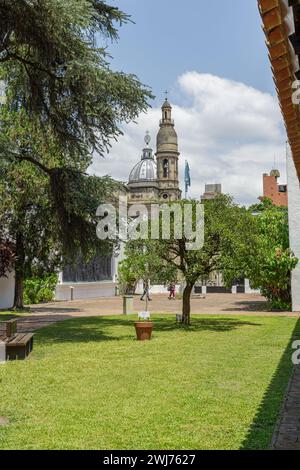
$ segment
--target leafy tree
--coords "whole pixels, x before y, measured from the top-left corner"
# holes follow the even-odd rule
[[[242,233],[230,260],[227,265],[231,270],[224,272],[228,282],[231,282],[233,273],[242,272],[244,276],[250,279],[253,288],[260,289],[262,294],[267,298],[272,308],[288,310],[291,308],[291,272],[297,266],[298,261],[289,247],[289,239],[288,212],[287,208],[279,207],[273,205],[270,200],[266,199],[259,204],[251,207],[249,211],[252,220],[249,220],[248,235],[248,239],[251,238],[252,245],[243,242],[246,235]]]
[[[95,149],[101,154],[106,150],[111,139],[121,134],[120,123],[135,119],[139,113],[147,108],[147,100],[151,95],[149,89],[141,85],[135,76],[113,71],[109,66],[109,56],[105,47],[98,47],[97,42],[102,38],[104,45],[109,40],[118,40],[118,31],[116,25],[121,25],[131,20],[129,16],[102,0],[0,0],[0,50],[1,78],[7,83],[10,110],[19,109],[20,103],[32,120],[43,127],[47,123],[64,148],[72,152],[75,146],[84,154],[88,151]]]
[[[16,280],[15,307],[22,307],[24,277],[34,264],[47,271],[62,256],[75,257],[79,250],[87,256],[92,254],[98,242],[95,237],[95,211],[101,202],[112,197],[119,186],[108,177],[100,178],[88,176],[86,172],[95,152],[101,155],[109,148],[111,139],[116,139],[121,133],[121,123],[135,119],[141,111],[146,110],[151,93],[135,76],[112,71],[108,62],[109,57],[105,48],[97,46],[97,40],[118,39],[116,24],[121,25],[130,20],[126,14],[100,0],[14,0],[10,1],[0,0],[0,79],[6,83],[6,105],[1,106],[0,163],[1,216],[5,222],[5,232],[14,243],[16,254]]]
[[[96,210],[99,204],[109,198],[113,198],[120,185],[107,177],[101,178],[86,175],[76,168],[56,168],[56,165],[64,164],[64,155],[57,154],[56,141],[50,139],[46,142],[36,128],[34,129],[22,110],[18,113],[2,113],[2,136],[18,140],[18,147],[27,149],[29,144],[32,152],[43,156],[43,166],[48,165],[45,171],[25,160],[24,161],[4,159],[0,175],[0,210],[1,224],[14,247],[16,280],[14,306],[18,308],[23,308],[24,280],[33,276],[41,276],[56,271],[61,264],[62,260],[73,259],[81,252],[85,257],[91,257],[99,246],[103,249],[109,249],[108,245],[100,244],[96,237]],[[63,189],[63,194],[54,186],[55,178],[49,178],[48,171],[55,174],[64,179],[60,185]]]
[[[211,272],[222,270],[223,263],[234,249],[234,243],[239,226],[246,221],[241,215],[245,214],[246,210],[240,208],[232,202],[231,198],[227,196],[220,196],[214,200],[205,202],[204,230],[205,240],[203,248],[199,250],[189,250],[187,245],[190,241],[185,235],[180,239],[174,238],[174,218],[171,218],[172,227],[170,239],[164,240],[161,232],[158,240],[143,240],[130,242],[131,246],[127,253],[128,259],[124,264],[130,266],[131,273],[135,273],[137,279],[143,273],[145,278],[151,278],[151,273],[157,273],[167,281],[173,280],[180,276],[185,282],[185,287],[183,293],[183,304],[182,308],[183,324],[190,325],[191,313],[190,299],[195,283],[201,278],[208,278]],[[193,223],[196,223],[196,210],[197,201],[180,201],[179,204],[183,213],[186,202],[193,205]],[[143,265],[146,266],[143,272]]]
[[[120,283],[124,294],[131,294],[135,292],[137,285],[140,280],[149,280],[152,284],[157,283],[167,283],[176,280],[178,275],[177,269],[173,266],[163,262],[158,253],[154,248],[156,248],[156,242],[153,243],[149,240],[145,243],[144,239],[127,242],[125,250],[125,258],[119,265],[118,271]]]

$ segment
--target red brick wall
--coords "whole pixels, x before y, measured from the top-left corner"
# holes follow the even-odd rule
[[[273,176],[264,175],[263,178],[263,183],[264,197],[266,197],[272,200],[275,205],[279,206],[283,206],[287,207],[288,205],[288,195],[287,193],[279,192],[279,188],[278,186],[277,179]]]

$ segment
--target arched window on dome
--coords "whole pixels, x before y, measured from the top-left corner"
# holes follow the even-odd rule
[[[164,178],[168,178],[169,176],[169,163],[168,159],[165,159],[163,162],[163,176]]]

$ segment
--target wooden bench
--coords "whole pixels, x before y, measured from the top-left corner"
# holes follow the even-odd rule
[[[2,334],[0,331],[0,341],[5,343],[6,349],[6,360],[24,359],[29,356],[33,348],[33,333],[17,333],[17,320],[11,320],[6,322],[0,323],[0,328],[3,324],[4,330]]]

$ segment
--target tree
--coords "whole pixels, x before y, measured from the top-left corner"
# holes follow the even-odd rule
[[[130,20],[126,14],[100,0],[13,0],[9,2],[0,0],[0,78],[6,85],[6,104],[1,106],[0,125],[0,160],[3,170],[1,174],[2,193],[1,212],[6,221],[5,229],[14,243],[16,252],[16,282],[15,307],[23,307],[23,279],[31,260],[45,265],[51,257],[65,256],[74,258],[80,252],[87,256],[92,253],[98,243],[95,236],[95,213],[99,203],[112,197],[119,186],[108,177],[100,179],[85,174],[95,152],[101,155],[109,148],[111,139],[116,139],[121,133],[121,123],[135,119],[141,111],[146,110],[151,93],[135,76],[113,71],[109,67],[107,50],[96,45],[100,38],[115,40],[119,36],[115,23],[122,24]]]
[[[177,279],[177,269],[173,266],[163,262],[159,257],[159,253],[154,249],[156,244],[154,241],[153,245],[149,239],[146,244],[144,240],[136,240],[127,242],[125,249],[125,258],[119,265],[118,271],[119,277],[119,281],[122,287],[123,293],[127,294],[131,294],[135,292],[137,285],[140,280],[149,280],[152,284],[157,283],[161,283],[165,284],[169,282]]]
[[[106,150],[111,140],[121,134],[120,123],[134,120],[139,113],[147,109],[147,100],[152,96],[148,88],[142,85],[134,75],[128,75],[110,70],[108,61],[109,57],[106,48],[96,46],[100,39],[118,40],[117,24],[121,25],[131,20],[129,16],[102,0],[9,0],[0,0],[0,60],[1,68],[0,79],[4,80],[7,86],[10,110],[18,109],[21,104],[35,124],[44,127],[46,123],[59,141],[61,146],[72,153],[75,145],[84,154],[95,149],[101,154]]]
[[[252,244],[243,243],[245,236],[241,232],[239,240],[230,260],[227,265],[231,270],[224,272],[228,282],[231,282],[232,276],[239,272],[243,272],[245,276],[251,280],[252,287],[260,290],[270,303],[271,308],[287,310],[291,309],[291,273],[298,263],[298,259],[294,255],[289,246],[288,208],[274,206],[270,200],[264,199],[261,203],[250,208],[251,220],[248,230],[248,239],[251,237]]]
[[[164,279],[170,281],[176,279],[179,274],[185,282],[185,287],[183,292],[182,321],[184,325],[190,325],[191,313],[190,298],[196,282],[201,278],[207,279],[211,272],[222,270],[224,261],[234,249],[234,240],[241,224],[245,223],[244,215],[246,210],[235,205],[229,196],[220,196],[213,200],[205,202],[204,229],[205,240],[203,249],[189,250],[187,244],[191,241],[185,236],[179,239],[174,238],[174,218],[171,218],[172,229],[169,240],[162,239],[162,231],[158,240],[142,240],[130,242],[130,249],[127,253],[131,270],[139,276],[141,271],[140,267],[144,264],[151,268],[150,272],[158,273]],[[181,201],[177,203],[183,212],[185,204],[191,204],[193,208],[193,223],[196,224],[196,209],[197,201]]]
[[[77,168],[55,169],[57,165],[64,163],[64,155],[57,154],[56,142],[49,137],[48,143],[44,141],[37,129],[33,129],[23,110],[18,113],[2,113],[2,135],[18,139],[18,148],[27,148],[30,142],[31,152],[36,153],[43,156],[43,165],[54,168],[60,176],[64,175],[64,179],[60,186],[64,188],[63,193],[58,192],[54,186],[54,178],[49,178],[48,169],[44,171],[27,161],[3,160],[0,175],[0,214],[2,231],[7,234],[15,252],[15,295],[14,304],[15,308],[23,308],[24,279],[36,274],[42,275],[56,271],[61,265],[62,261],[72,260],[77,257],[79,253],[86,257],[91,257],[97,249],[107,250],[111,247],[96,239],[96,211],[99,204],[114,196],[114,192],[119,191],[120,185],[107,177],[99,178],[81,173]]]

